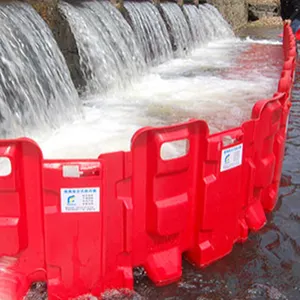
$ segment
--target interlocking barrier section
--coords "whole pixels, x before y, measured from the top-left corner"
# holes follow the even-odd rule
[[[249,230],[258,231],[266,222],[265,212],[272,211],[276,203],[282,166],[296,60],[296,47],[294,37],[289,26],[285,26],[283,43],[284,63],[278,89],[272,98],[259,101],[253,107],[251,119],[237,128],[211,135],[205,121],[193,120],[179,125],[156,128],[143,128],[133,135],[130,152],[117,152],[100,155],[98,159],[82,160],[44,160],[39,145],[28,139],[0,140],[1,161],[6,161],[11,167],[0,178],[0,299],[20,300],[34,281],[47,281],[49,299],[67,299],[88,293],[97,295],[110,288],[133,288],[133,267],[140,266],[144,267],[150,279],[157,285],[166,285],[181,278],[182,255],[198,267],[204,267],[227,255],[235,243],[246,241]],[[186,154],[172,159],[163,159],[160,148],[171,142],[183,142],[186,146]]]

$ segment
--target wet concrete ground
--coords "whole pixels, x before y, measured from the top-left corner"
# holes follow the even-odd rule
[[[282,29],[280,25],[280,27],[276,26],[264,27],[254,27],[248,26],[250,27],[245,27],[239,30],[236,34],[241,37],[243,38],[245,37],[249,37],[255,39],[276,39],[279,33],[281,33]]]

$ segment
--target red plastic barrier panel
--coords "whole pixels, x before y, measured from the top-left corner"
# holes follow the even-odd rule
[[[197,242],[195,247],[187,253],[187,257],[199,267],[203,267],[221,258],[231,252],[234,242],[246,240],[248,233],[248,229],[245,223],[242,211],[243,205],[242,192],[242,181],[244,154],[244,135],[240,127],[235,129],[213,135],[208,138],[208,146],[205,154],[203,175],[199,179],[202,184],[201,192],[199,200],[200,208],[197,220]]]
[[[285,89],[291,91],[295,77],[296,59],[295,57],[291,57],[284,61],[283,70],[283,72],[281,76],[281,79],[287,80],[284,78],[288,77],[284,74],[287,72],[290,72],[290,79],[292,80],[288,80],[285,84],[285,86],[288,82],[289,86],[287,87],[285,87]],[[284,83],[280,82],[283,80],[280,80],[279,85],[280,86]]]
[[[283,48],[284,58],[287,59],[288,57],[287,58],[287,53],[289,46],[289,27],[286,23],[283,28]]]
[[[130,183],[132,194],[132,204],[133,208],[132,217],[132,226],[133,240],[132,245],[134,266],[143,266],[147,272],[149,278],[158,285],[163,285],[179,279],[182,273],[182,253],[193,247],[196,241],[195,223],[198,218],[198,208],[201,200],[200,195],[202,172],[202,163],[206,149],[206,140],[208,133],[208,128],[206,123],[202,121],[192,121],[184,124],[160,128],[148,128],[142,129],[136,133],[132,140],[132,147],[131,151],[132,159],[132,174]]]
[[[113,163],[102,160],[86,160],[44,161],[44,182],[46,255],[49,299],[66,299],[89,293],[99,296],[102,291],[112,288],[133,288],[132,269],[130,262],[130,256],[125,252],[123,243],[125,231],[123,220],[123,209],[122,202],[115,197],[115,186],[122,171],[123,166],[121,154],[112,155]]]
[[[254,230],[258,230],[263,226],[266,219],[262,208],[271,209],[276,203],[278,187],[278,179],[275,172],[281,163],[283,155],[278,148],[282,145],[277,145],[278,139],[275,138],[280,134],[282,113],[282,108],[281,101],[284,101],[285,94],[279,94],[270,100],[263,100],[256,103],[252,112],[252,118],[254,122],[247,122],[243,125],[245,131],[249,130],[249,123],[253,130],[253,140],[251,144],[248,148],[251,149],[251,155],[252,159],[249,161],[252,171],[252,176],[243,178],[247,181],[248,191],[248,195],[246,211],[246,220],[249,227]]]
[[[265,224],[266,219],[261,201],[261,191],[269,185],[273,177],[275,166],[275,156],[273,152],[274,136],[279,131],[281,113],[282,109],[279,100],[285,95],[281,94],[276,99],[259,102],[254,109],[256,120],[247,121],[242,127],[209,136],[207,151],[204,164],[203,182],[204,180],[203,194],[201,194],[201,206],[197,228],[198,234],[198,242],[196,247],[187,253],[188,258],[201,268],[230,253],[235,242],[246,240],[248,233],[248,228],[258,230]]]
[[[278,93],[274,95],[279,96],[279,100],[282,107],[282,112],[280,122],[280,128],[275,136],[274,147],[274,154],[276,158],[276,163],[275,167],[274,176],[272,180],[272,184],[264,192],[262,197],[263,201],[262,201],[265,211],[272,211],[276,203],[280,181],[284,156],[285,144],[286,136],[288,125],[288,117],[291,104],[290,98],[291,98],[292,79],[291,77],[292,71],[283,71],[282,76],[280,80],[278,88]]]
[[[4,284],[10,291],[10,296],[20,300],[26,293],[29,286],[32,282],[46,279],[45,271],[44,252],[43,212],[42,189],[42,155],[40,149],[35,143],[28,139],[21,139],[17,140],[4,140],[0,141],[0,267],[2,280],[6,273],[8,279],[0,284],[2,289]]]
[[[284,24],[284,31],[283,44],[283,48],[285,60],[291,57],[296,57],[297,53],[296,50],[296,46],[295,37],[290,26],[286,24],[285,26]]]

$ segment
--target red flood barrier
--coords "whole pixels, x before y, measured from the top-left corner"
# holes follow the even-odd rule
[[[242,192],[242,172],[243,150],[243,140],[244,136],[241,129],[237,128],[220,134],[216,134],[207,138],[207,147],[203,163],[203,176],[200,178],[201,182],[201,196],[198,200],[200,207],[196,225],[197,233],[197,241],[195,246],[187,254],[188,259],[193,262],[198,266],[203,267],[224,256],[230,252],[235,242],[239,240],[243,240],[247,237],[247,233],[242,221],[241,209],[242,205],[240,196]]]
[[[46,280],[44,249],[43,205],[42,198],[42,153],[38,146],[30,140],[24,139],[20,140],[4,140],[0,142],[0,154],[2,165],[2,169],[1,174],[6,176],[0,176],[0,274],[0,279],[7,274],[10,293],[17,296],[12,299],[21,299],[21,295],[26,292],[31,282]]]
[[[116,182],[120,180],[122,156],[114,154],[114,160],[112,165],[104,160],[74,160],[54,161],[48,160],[44,162],[44,191],[45,213],[45,249],[47,266],[48,286],[48,294],[55,299],[66,299],[90,292],[95,295],[106,289],[127,287],[132,289],[133,283],[131,262],[123,243],[125,231],[123,220],[123,207],[121,201],[114,197],[114,187]],[[113,163],[117,168],[113,168]]]
[[[152,129],[142,129],[133,137],[131,150],[132,156],[132,171],[131,186],[133,205],[133,264],[137,266],[141,265],[145,267],[148,275],[154,282],[160,285],[175,281],[181,277],[182,270],[181,263],[181,254],[191,248],[196,238],[194,229],[197,221],[198,202],[201,198],[200,191],[200,180],[203,166],[202,162],[204,157],[208,132],[207,124],[203,121],[192,121],[181,125]],[[172,159],[164,158],[163,148],[171,146],[182,143],[183,151],[180,156]]]
[[[164,285],[178,280],[182,273],[182,255],[198,267],[205,267],[230,253],[235,243],[247,241],[249,230],[258,231],[267,222],[265,213],[275,209],[284,155],[285,140],[288,128],[288,117],[291,104],[291,91],[295,75],[296,57],[296,45],[291,28],[285,25],[283,42],[284,61],[278,89],[272,98],[258,101],[253,108],[251,118],[236,128],[210,135],[206,121],[194,120],[181,124],[157,128],[142,128],[132,138],[130,151],[102,154],[96,159],[44,160],[39,146],[29,139],[0,140],[0,298],[5,299],[8,294],[12,300],[21,300],[33,282],[47,281],[49,299],[69,299],[88,293],[98,295],[105,290],[119,288],[133,289],[133,267],[143,266],[149,278],[157,285]]]

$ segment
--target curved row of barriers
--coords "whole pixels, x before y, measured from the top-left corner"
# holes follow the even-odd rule
[[[196,266],[204,267],[228,254],[235,243],[246,241],[249,230],[259,230],[266,222],[265,212],[271,211],[276,203],[283,160],[292,86],[295,72],[296,56],[296,47],[293,34],[289,26],[285,26],[283,43],[284,65],[277,91],[271,99],[258,101],[253,108],[251,120],[244,122],[240,127],[216,134],[210,135],[205,121],[194,120],[179,125],[157,128],[143,128],[133,136],[130,152],[119,152],[100,155],[98,159],[80,160],[44,160],[39,146],[29,139],[0,140],[0,156],[10,161],[11,169],[6,176],[0,176],[0,299],[22,299],[31,283],[38,281],[47,281],[49,299],[67,299],[87,293],[98,295],[107,289],[116,288],[133,288],[133,267],[140,266],[144,267],[150,279],[157,285],[164,285],[179,280],[182,272],[182,254]],[[183,156],[168,160],[161,158],[161,149],[164,144],[183,140],[188,144],[187,153]]]

